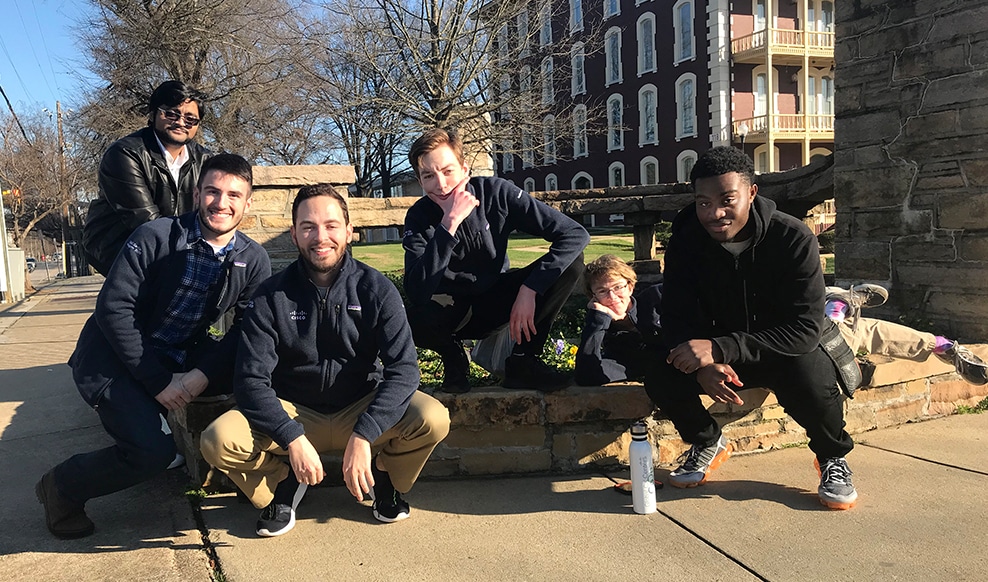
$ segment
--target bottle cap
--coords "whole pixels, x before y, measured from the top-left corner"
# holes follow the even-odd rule
[[[638,421],[631,426],[631,433],[632,437],[646,437],[648,434],[648,430],[646,425],[642,422]]]

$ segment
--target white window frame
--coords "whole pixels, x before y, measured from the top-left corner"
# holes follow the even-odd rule
[[[608,183],[609,187],[621,187],[627,185],[627,178],[624,164],[621,162],[613,162],[608,167]],[[615,183],[614,176],[614,170],[620,170],[621,174],[621,184]]]
[[[540,46],[544,47],[552,44],[552,28],[551,7],[550,0],[541,0],[538,10],[539,34]]]
[[[691,137],[696,137],[698,134],[696,108],[696,94],[697,88],[696,75],[693,73],[685,73],[678,78],[675,85],[676,91],[676,108],[677,116],[676,137],[677,141],[684,138]],[[692,86],[691,104],[683,102],[683,87],[688,81]],[[691,123],[692,131],[687,131],[685,128],[687,120]]]
[[[674,5],[672,15],[674,30],[674,39],[673,62],[676,66],[682,62],[693,61],[696,59],[695,27],[696,17],[695,5],[693,0],[681,0]],[[689,44],[688,46],[690,54],[684,57],[683,54],[685,48],[683,41],[684,33],[680,16],[680,11],[684,6],[688,6],[690,13],[690,30],[686,32]]]
[[[545,105],[551,104],[555,101],[555,96],[553,78],[553,60],[551,55],[546,57],[542,60],[540,70],[541,70],[542,102]]]
[[[591,190],[594,186],[594,181],[592,176],[588,172],[582,171],[574,175],[571,181],[571,189],[578,189],[576,185],[577,181],[582,178],[586,179],[589,183],[589,187]]]
[[[546,191],[555,191],[559,190],[558,183],[558,179],[555,173],[548,173],[545,178],[545,187]]]
[[[512,141],[506,141],[502,150],[502,172],[506,173],[515,171],[514,160],[514,155],[512,151],[514,147]]]
[[[759,75],[765,75],[766,83],[766,91],[768,86],[768,67],[765,65],[758,65],[752,69],[753,117],[767,116],[769,113],[774,114],[778,114],[779,95],[778,91],[779,85],[779,73],[777,68],[773,67],[771,71],[772,75],[771,81],[773,94],[771,99],[773,111],[769,112],[768,107],[769,100],[767,92],[763,95],[759,92],[758,79]],[[756,123],[762,123],[757,129],[764,132],[766,120],[760,122],[756,120]]]
[[[780,151],[777,146],[773,146],[773,156],[774,168],[767,163],[761,163],[760,158],[764,155],[768,153],[768,144],[761,144],[755,148],[752,156],[755,166],[755,173],[758,174],[775,171],[779,171],[780,161]]]
[[[657,116],[658,106],[657,100],[658,96],[658,92],[656,86],[652,84],[646,84],[639,90],[638,97],[639,121],[638,142],[640,146],[658,144],[658,120]],[[648,128],[649,114],[651,114],[652,130],[653,135],[650,139],[646,137]],[[646,93],[651,93],[653,102],[650,108],[645,102],[645,97]]]
[[[694,165],[698,157],[697,153],[693,150],[689,149],[688,150],[684,150],[677,156],[676,161],[677,181],[681,183],[687,183],[690,181],[689,176],[689,172],[684,171],[683,164],[687,158],[691,158]]]
[[[586,76],[585,67],[586,61],[584,44],[579,42],[574,44],[571,50],[571,69],[572,73],[571,82],[571,96],[586,94]]]
[[[645,185],[657,184],[660,183],[659,166],[658,160],[653,156],[645,156],[640,162],[640,184]],[[655,182],[648,182],[646,168],[648,164],[653,164],[655,168]]]
[[[589,153],[587,134],[587,108],[583,103],[574,107],[573,120],[574,137],[573,144],[573,158],[587,157]]]
[[[623,95],[616,93],[608,97],[606,104],[606,111],[608,131],[607,132],[607,152],[624,150],[624,112]],[[617,103],[618,107],[619,119],[615,120],[612,114],[613,108],[612,103]]]
[[[656,59],[656,36],[655,15],[649,11],[640,16],[636,24],[637,38],[637,73],[639,77],[647,73],[653,72],[657,70]],[[651,29],[651,33],[644,32],[643,28],[646,23],[650,24]]]
[[[535,191],[535,178],[529,177],[524,179],[523,186],[523,190],[530,193]]]
[[[521,154],[522,162],[522,168],[526,169],[534,167],[534,153],[532,136],[528,131],[523,129],[521,135],[522,150]]]
[[[623,82],[623,64],[621,56],[622,50],[622,30],[618,27],[612,27],[605,33],[604,40],[605,72],[605,87]],[[616,47],[612,42],[611,38],[616,38]]]
[[[543,159],[544,165],[548,165],[555,164],[557,160],[556,143],[556,138],[555,117],[551,114],[543,117]]]
[[[584,23],[583,4],[582,0],[569,0],[570,9],[569,14],[569,26],[570,34],[584,30]]]
[[[621,14],[621,0],[603,0],[602,13],[603,11],[603,19],[605,20]]]

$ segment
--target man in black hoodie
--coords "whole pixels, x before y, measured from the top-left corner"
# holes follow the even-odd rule
[[[463,144],[456,132],[433,128],[418,138],[410,148],[409,161],[425,193],[406,213],[403,245],[405,252],[404,284],[408,301],[408,317],[417,346],[437,351],[444,365],[443,391],[459,394],[470,390],[467,379],[468,361],[460,340],[485,338],[507,325],[514,345],[505,363],[504,388],[535,389],[547,392],[564,388],[572,382],[568,375],[554,371],[539,359],[555,317],[583,271],[582,252],[590,240],[587,231],[573,219],[537,200],[509,181],[495,177],[470,177],[463,151]],[[549,252],[524,268],[509,270],[507,247],[509,235],[517,230],[549,241]]]
[[[246,313],[234,380],[238,408],[219,417],[201,436],[202,457],[227,475],[262,512],[255,531],[262,537],[282,536],[294,527],[296,509],[308,486],[320,483],[326,475],[318,453],[343,450],[343,478],[349,490],[359,502],[370,494],[374,518],[387,523],[407,518],[411,509],[400,495],[410,490],[434,448],[448,434],[449,412],[436,400],[418,390],[419,374],[415,349],[398,288],[380,273],[346,253],[353,234],[345,199],[326,183],[301,188],[293,204],[291,236],[301,255],[296,262],[261,284]]]
[[[842,401],[835,364],[822,347],[825,290],[816,238],[802,222],[777,210],[773,201],[757,196],[752,160],[733,147],[716,147],[699,157],[691,173],[696,202],[677,215],[665,259],[661,321],[666,344],[672,348],[666,361],[656,364],[646,376],[646,390],[654,402],[671,418],[684,441],[693,446],[684,454],[682,465],[669,474],[671,485],[690,488],[705,483],[709,473],[729,457],[732,447],[700,400],[701,391],[717,402],[743,404],[736,391],[745,385],[771,388],[788,414],[805,429],[822,478],[817,492],[823,504],[836,509],[849,509],[858,498],[844,457],[854,446],[844,427]]]

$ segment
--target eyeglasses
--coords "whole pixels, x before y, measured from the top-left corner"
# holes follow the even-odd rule
[[[616,296],[621,295],[629,286],[629,282],[624,282],[611,287],[598,290],[593,292],[594,297],[602,300],[608,298],[608,296],[612,294]]]
[[[160,111],[165,119],[174,122],[182,120],[187,127],[195,127],[200,123],[200,119],[190,115],[182,115],[179,111],[170,109],[158,108],[158,111]]]

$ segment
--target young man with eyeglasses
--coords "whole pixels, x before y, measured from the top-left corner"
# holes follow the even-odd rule
[[[668,477],[673,487],[701,486],[715,469],[728,458],[733,447],[699,398],[703,392],[719,403],[744,404],[737,391],[746,386],[771,388],[785,411],[805,430],[821,477],[818,488],[819,501],[832,509],[849,509],[858,498],[845,457],[854,447],[845,427],[838,367],[826,332],[830,328],[824,317],[825,288],[816,238],[802,222],[777,210],[774,202],[757,195],[753,161],[734,147],[715,147],[699,157],[690,173],[696,201],[677,214],[665,258],[661,320],[664,343],[671,348],[666,359],[655,362],[646,372],[645,390],[673,422],[682,439],[691,446]]]
[[[468,362],[461,340],[485,338],[507,326],[514,344],[505,364],[503,387],[551,392],[571,384],[570,376],[554,370],[540,359],[552,322],[583,271],[582,254],[590,236],[579,223],[534,198],[507,180],[495,177],[471,177],[464,156],[462,139],[453,131],[433,128],[422,135],[411,146],[408,159],[425,193],[406,213],[403,243],[405,251],[404,287],[408,298],[407,314],[417,346],[437,351],[444,365],[443,392],[462,393],[469,391]],[[550,242],[549,251],[524,268],[509,270],[507,247],[509,235],[518,230]]]
[[[177,216],[193,209],[192,194],[208,151],[193,141],[200,125],[203,95],[179,81],[165,81],[152,92],[148,105],[148,123],[146,127],[114,142],[104,154],[98,172],[98,197],[91,202],[83,230],[83,245],[87,260],[99,273],[106,275],[128,236],[140,225],[162,216]]]
[[[647,364],[656,356],[649,348],[658,345],[661,339],[661,329],[658,310],[661,303],[660,285],[651,285],[635,296],[637,275],[630,265],[613,255],[605,254],[587,264],[584,276],[586,291],[590,297],[587,308],[580,346],[575,357],[575,383],[582,385],[596,385],[644,378]]]
[[[256,287],[270,275],[270,261],[263,247],[236,230],[252,201],[252,167],[243,157],[224,153],[207,160],[194,194],[194,210],[178,217],[163,217],[140,226],[126,242],[98,296],[95,311],[82,330],[69,363],[79,394],[96,412],[114,444],[102,449],[75,455],[48,471],[36,485],[36,495],[44,507],[47,526],[54,536],[65,539],[89,536],[96,528],[85,512],[86,501],[131,487],[164,472],[176,455],[176,444],[164,416],[170,411],[180,410],[200,395],[232,391],[232,379],[241,318]],[[210,325],[231,312],[233,321],[223,338],[215,338]]]

